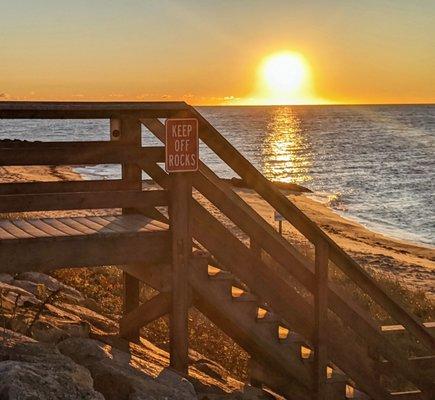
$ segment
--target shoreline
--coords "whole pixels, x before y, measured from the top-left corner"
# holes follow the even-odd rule
[[[312,198],[307,193],[284,191],[287,197],[312,219],[334,240],[349,253],[367,270],[382,274],[392,279],[400,282],[409,289],[423,291],[431,301],[435,301],[435,249],[423,245],[399,239],[371,230],[358,222],[341,215],[327,205]],[[42,180],[46,181],[75,180],[81,180],[86,178],[70,167],[54,167],[40,166],[36,167],[1,167],[0,172],[0,182],[28,182]],[[275,226],[272,208],[251,189],[239,187],[233,187],[236,193],[240,196],[268,222]],[[288,222],[283,222],[283,235],[293,238],[295,231]]]
[[[392,231],[403,232],[403,235],[418,236],[417,234],[408,232],[400,228],[391,228],[391,230],[387,228],[382,228],[382,225],[354,215],[348,211],[342,211],[339,209],[335,208],[326,201],[322,201],[322,196],[314,192],[306,194],[310,199],[326,207],[342,218],[349,221],[360,225],[372,233],[384,236],[389,238],[392,240],[430,249],[430,250],[435,251],[435,245],[418,240],[408,239],[401,237],[400,234],[395,235]]]
[[[433,302],[435,301],[435,249],[422,244],[395,238],[372,230],[366,227],[359,222],[343,216],[327,205],[311,198],[309,193],[284,191],[285,195],[300,209],[312,219],[335,241],[354,258],[358,261],[361,266],[367,270],[377,273],[399,282],[409,289],[421,291]],[[273,220],[273,209],[251,189],[233,187],[235,191],[268,222],[274,226],[278,225]],[[283,235],[291,239],[299,237],[299,242],[304,246],[301,234],[295,236],[296,230],[287,222],[283,222]]]

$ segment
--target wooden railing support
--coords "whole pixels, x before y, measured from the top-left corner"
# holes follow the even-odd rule
[[[164,292],[158,294],[128,314],[123,316],[119,323],[120,329],[120,335],[123,337],[127,337],[134,333],[143,326],[167,314],[170,311],[171,297],[168,292]],[[131,275],[126,274],[127,277],[131,277]]]
[[[326,388],[328,353],[327,349],[328,335],[328,264],[329,259],[328,250],[328,244],[324,241],[320,241],[316,244],[315,251],[315,282],[314,305],[315,330],[314,333],[314,388],[314,400],[326,400],[327,392]]]
[[[188,282],[189,268],[189,263],[192,253],[192,238],[190,228],[190,210],[192,194],[192,187],[189,173],[175,173],[170,176],[170,207],[169,211],[170,223],[170,227],[172,235],[172,298],[170,318],[170,364],[174,369],[183,374],[188,374],[188,320],[189,298],[189,286]]]
[[[138,280],[124,272],[123,275],[123,310],[124,316],[136,309],[139,305],[140,284]],[[123,118],[121,121],[121,130],[119,139],[121,143],[133,145],[141,148],[141,124],[137,119],[131,118]],[[142,171],[136,164],[124,163],[122,166],[122,180],[126,182],[130,189],[141,190],[142,186]],[[138,328],[132,330],[126,338],[132,341],[138,341],[140,336],[140,329]],[[133,212],[133,210],[129,208],[122,208],[122,214],[128,214]]]
[[[262,253],[262,249],[259,243],[252,237],[250,239],[250,248],[255,257],[259,258],[261,261]]]

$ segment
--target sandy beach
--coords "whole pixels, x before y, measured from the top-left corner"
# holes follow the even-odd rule
[[[435,250],[429,247],[395,239],[370,230],[356,222],[341,216],[325,205],[303,194],[287,194],[288,198],[292,201],[311,218],[320,225],[325,232],[343,248],[347,251],[364,267],[385,275],[392,279],[397,280],[409,289],[423,291],[431,300],[435,300]],[[269,222],[273,224],[273,209],[253,191],[246,189],[236,189],[239,195]],[[283,223],[283,232],[284,236],[291,236],[294,232],[289,223]]]
[[[303,211],[316,222],[341,246],[347,251],[364,267],[377,273],[381,273],[387,277],[398,281],[410,289],[424,292],[429,299],[435,301],[435,249],[396,239],[369,230],[360,224],[339,215],[325,205],[304,194],[288,192],[285,194]],[[50,181],[67,180],[81,180],[81,176],[69,167],[1,167],[0,172],[0,182],[26,182],[41,180]],[[271,224],[275,225],[272,208],[252,190],[240,188],[233,188],[239,195]],[[294,238],[294,231],[289,223],[283,222],[283,235]]]

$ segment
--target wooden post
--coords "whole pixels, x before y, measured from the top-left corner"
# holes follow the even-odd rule
[[[172,306],[170,316],[170,365],[179,372],[187,375],[188,371],[188,320],[189,298],[188,273],[189,262],[192,252],[192,240],[190,226],[190,212],[192,193],[191,177],[189,173],[174,173],[170,175],[171,182],[170,191],[170,225],[172,236]]]
[[[282,229],[283,221],[281,220],[279,220],[279,234],[282,235]]]
[[[139,306],[139,297],[140,289],[139,280],[128,274],[123,271],[123,314],[126,315],[128,314]],[[141,146],[141,125],[139,120],[131,118],[123,118],[121,121],[121,130],[120,137],[116,135],[116,140],[126,144],[133,144],[139,147]],[[129,189],[136,190],[140,190],[142,187],[142,173],[141,168],[134,164],[126,163],[122,165],[122,180],[128,182]],[[139,341],[140,331],[138,327],[125,338],[131,341]],[[133,212],[133,210],[129,208],[122,208],[122,214],[128,214]],[[112,121],[111,126],[119,126]],[[111,134],[113,140],[113,131]]]
[[[252,252],[255,256],[261,260],[262,252],[261,246],[259,244],[256,240],[251,237],[250,240],[250,248]]]
[[[328,303],[327,299],[328,287],[328,264],[329,258],[328,249],[328,245],[326,241],[321,240],[316,244],[315,253],[315,276],[314,311],[315,315],[314,350],[314,400],[326,400],[327,392],[327,365],[328,359],[327,348],[328,332],[327,328],[328,322]]]

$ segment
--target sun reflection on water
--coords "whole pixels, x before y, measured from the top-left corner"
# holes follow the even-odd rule
[[[273,114],[267,126],[267,133],[263,147],[263,172],[270,178],[277,181],[301,184],[311,180],[309,173],[312,163],[311,150],[310,145],[301,127],[301,121],[299,117],[295,115],[291,107],[280,107],[273,110]]]

